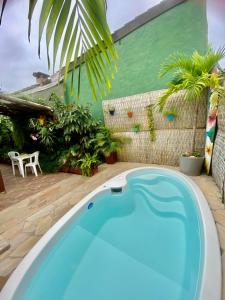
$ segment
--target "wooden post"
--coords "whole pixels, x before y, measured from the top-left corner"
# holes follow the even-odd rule
[[[5,192],[5,188],[3,178],[0,170],[0,193],[3,192]]]

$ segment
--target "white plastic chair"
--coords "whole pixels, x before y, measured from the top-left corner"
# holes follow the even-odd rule
[[[24,176],[23,160],[21,158],[19,153],[14,151],[10,151],[9,153],[8,151],[8,155],[11,161],[12,165],[13,174],[15,177],[15,166],[17,166],[21,175],[22,175],[23,178]]]
[[[38,166],[41,173],[42,175],[42,171],[41,169],[38,158],[39,156],[39,151],[34,152],[33,154],[29,155],[30,162],[26,164],[25,165],[25,175],[27,175],[27,169],[28,167],[31,168],[32,172],[36,175],[34,176],[38,176],[37,170],[36,166]]]

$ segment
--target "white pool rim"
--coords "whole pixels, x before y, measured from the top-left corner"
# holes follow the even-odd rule
[[[127,181],[126,179],[127,175],[140,170],[164,170],[179,178],[191,189],[195,196],[196,203],[199,209],[203,228],[204,248],[203,266],[199,296],[199,300],[221,300],[222,273],[221,272],[221,262],[220,245],[214,220],[206,199],[199,187],[195,184],[193,180],[185,175],[177,171],[162,167],[148,166],[150,167],[142,167],[128,170],[114,177],[101,185],[85,197],[71,209],[58,221],[48,231],[37,243],[24,258],[12,274],[3,288],[0,294],[0,300],[12,300],[18,288],[26,273],[30,268],[32,264],[39,255],[53,238],[60,231],[68,224],[70,220],[79,215],[90,200],[97,195],[113,188],[126,186]]]

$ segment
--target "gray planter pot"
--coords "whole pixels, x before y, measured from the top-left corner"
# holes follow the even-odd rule
[[[201,173],[202,168],[204,160],[204,157],[187,157],[181,156],[180,161],[180,171],[185,174],[191,176],[199,176]]]

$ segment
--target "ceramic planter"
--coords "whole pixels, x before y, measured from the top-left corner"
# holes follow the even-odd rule
[[[69,173],[78,174],[76,175],[81,175],[82,173],[80,168],[74,167],[70,167],[69,169]]]
[[[132,131],[136,133],[140,132],[140,128],[132,128]]]
[[[173,114],[169,114],[165,117],[167,117],[167,120],[171,122],[172,121],[173,121],[175,116]]]
[[[191,176],[199,176],[201,173],[202,168],[204,160],[204,157],[189,157],[181,156],[180,161],[180,171],[185,174]]]
[[[114,115],[115,111],[116,110],[109,110],[109,113],[112,117]]]
[[[133,113],[134,112],[130,111],[128,112],[127,113],[128,117],[131,118],[133,117]]]
[[[59,170],[60,172],[69,173],[69,169],[71,169],[67,166],[61,166]]]
[[[98,174],[98,166],[93,166],[91,169],[91,176],[94,176],[97,172]]]
[[[117,153],[116,152],[112,152],[110,155],[105,157],[105,160],[107,164],[113,164],[117,162]]]

